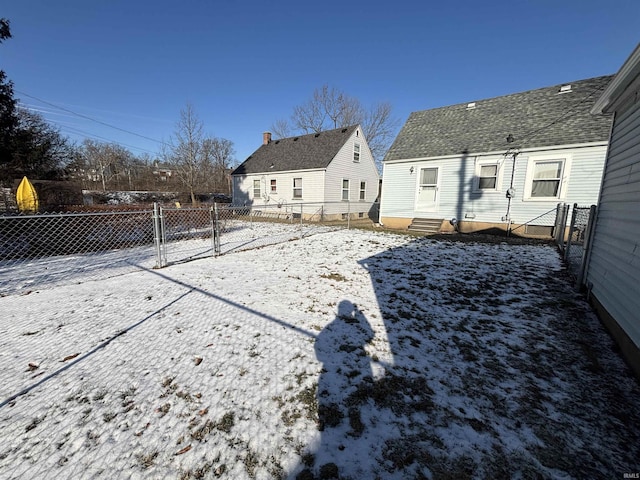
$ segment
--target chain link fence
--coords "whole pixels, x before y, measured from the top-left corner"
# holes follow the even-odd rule
[[[75,283],[90,279],[110,277],[131,271],[137,265],[154,267],[152,211],[146,210],[131,211],[0,216],[0,295],[19,292],[27,293],[32,289],[42,287],[52,283]]]
[[[164,207],[154,203],[153,209],[136,209],[128,211],[94,212],[77,212],[58,214],[0,216],[0,295],[23,293],[51,284],[74,283],[116,276],[139,269],[158,268],[199,258],[209,257],[297,239],[313,234],[356,225],[372,223],[377,204],[340,202],[290,205],[276,204],[257,207],[234,207],[226,205],[186,208]]]
[[[571,273],[576,280],[576,287],[581,288],[583,281],[583,276],[586,265],[588,251],[591,238],[592,218],[595,222],[596,205],[578,207],[578,203],[572,206],[562,203],[558,204],[556,222],[556,231],[555,240]],[[568,230],[566,226],[568,223]]]
[[[370,225],[377,222],[377,203],[359,202],[326,202],[322,203],[275,204],[248,207],[217,206],[215,213],[217,231],[216,254],[224,254],[302,238],[313,234],[360,225]]]

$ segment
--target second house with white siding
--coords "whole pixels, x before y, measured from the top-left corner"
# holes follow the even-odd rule
[[[412,113],[384,158],[380,216],[381,223],[392,228],[431,226],[436,232],[457,229],[467,232],[497,229],[508,230],[519,235],[552,235],[555,218],[555,209],[558,203],[589,205],[597,202],[612,121],[612,116],[591,116],[590,109],[613,76],[603,76],[510,95]]]
[[[273,140],[268,132],[263,133],[263,144],[239,166],[232,173],[233,205],[244,206],[271,212],[299,212],[308,217],[339,218],[362,218],[367,216],[378,196],[379,186],[379,176],[373,157],[359,124],[347,127],[299,136]]]

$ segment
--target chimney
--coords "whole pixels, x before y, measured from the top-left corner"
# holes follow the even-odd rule
[[[272,136],[271,132],[264,132],[263,135],[263,145],[268,145],[270,142],[271,144],[271,136]]]

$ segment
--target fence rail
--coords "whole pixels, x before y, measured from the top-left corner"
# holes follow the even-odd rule
[[[234,252],[304,237],[311,234],[338,228],[350,228],[354,223],[377,221],[377,204],[358,202],[335,202],[337,203],[278,204],[236,207],[216,204],[204,207],[183,208],[167,207],[154,204],[153,209],[110,212],[86,212],[57,214],[0,216],[0,295],[23,292],[42,287],[49,283],[74,282],[123,274],[141,268],[161,268],[171,264]]]

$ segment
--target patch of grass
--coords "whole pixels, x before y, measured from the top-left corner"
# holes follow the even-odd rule
[[[207,421],[197,429],[191,433],[191,437],[195,440],[202,442],[205,438],[208,435],[216,428],[216,424],[211,420],[207,418]]]
[[[314,383],[313,385],[304,389],[296,395],[296,399],[304,406],[306,413],[306,417],[311,420],[317,421],[318,415],[318,411],[317,392],[318,384]]]
[[[215,424],[215,428],[226,433],[230,433],[235,423],[235,416],[233,412],[228,412],[223,415],[223,417]]]
[[[136,457],[141,468],[143,469],[147,469],[155,464],[155,459],[158,457],[159,453],[158,451],[153,451],[146,454],[137,454]]]
[[[25,427],[25,432],[27,432],[36,428],[45,418],[45,416],[41,417],[34,417],[30,423]]]
[[[100,389],[94,394],[92,400],[95,401],[99,401],[105,398],[108,393],[108,390],[106,389]]]
[[[161,414],[159,415],[162,417],[168,413],[171,407],[171,404],[167,402],[156,409],[156,412]]]
[[[107,412],[103,414],[103,420],[105,423],[109,423],[112,420],[117,416],[117,414],[112,412]]]
[[[243,460],[244,466],[245,464],[245,469],[250,478],[256,478],[256,470],[259,465],[259,459],[256,453],[249,449],[246,455]]]
[[[344,276],[343,275],[338,273],[333,272],[329,274],[321,274],[320,277],[323,278],[331,280],[345,282],[349,280]]]

